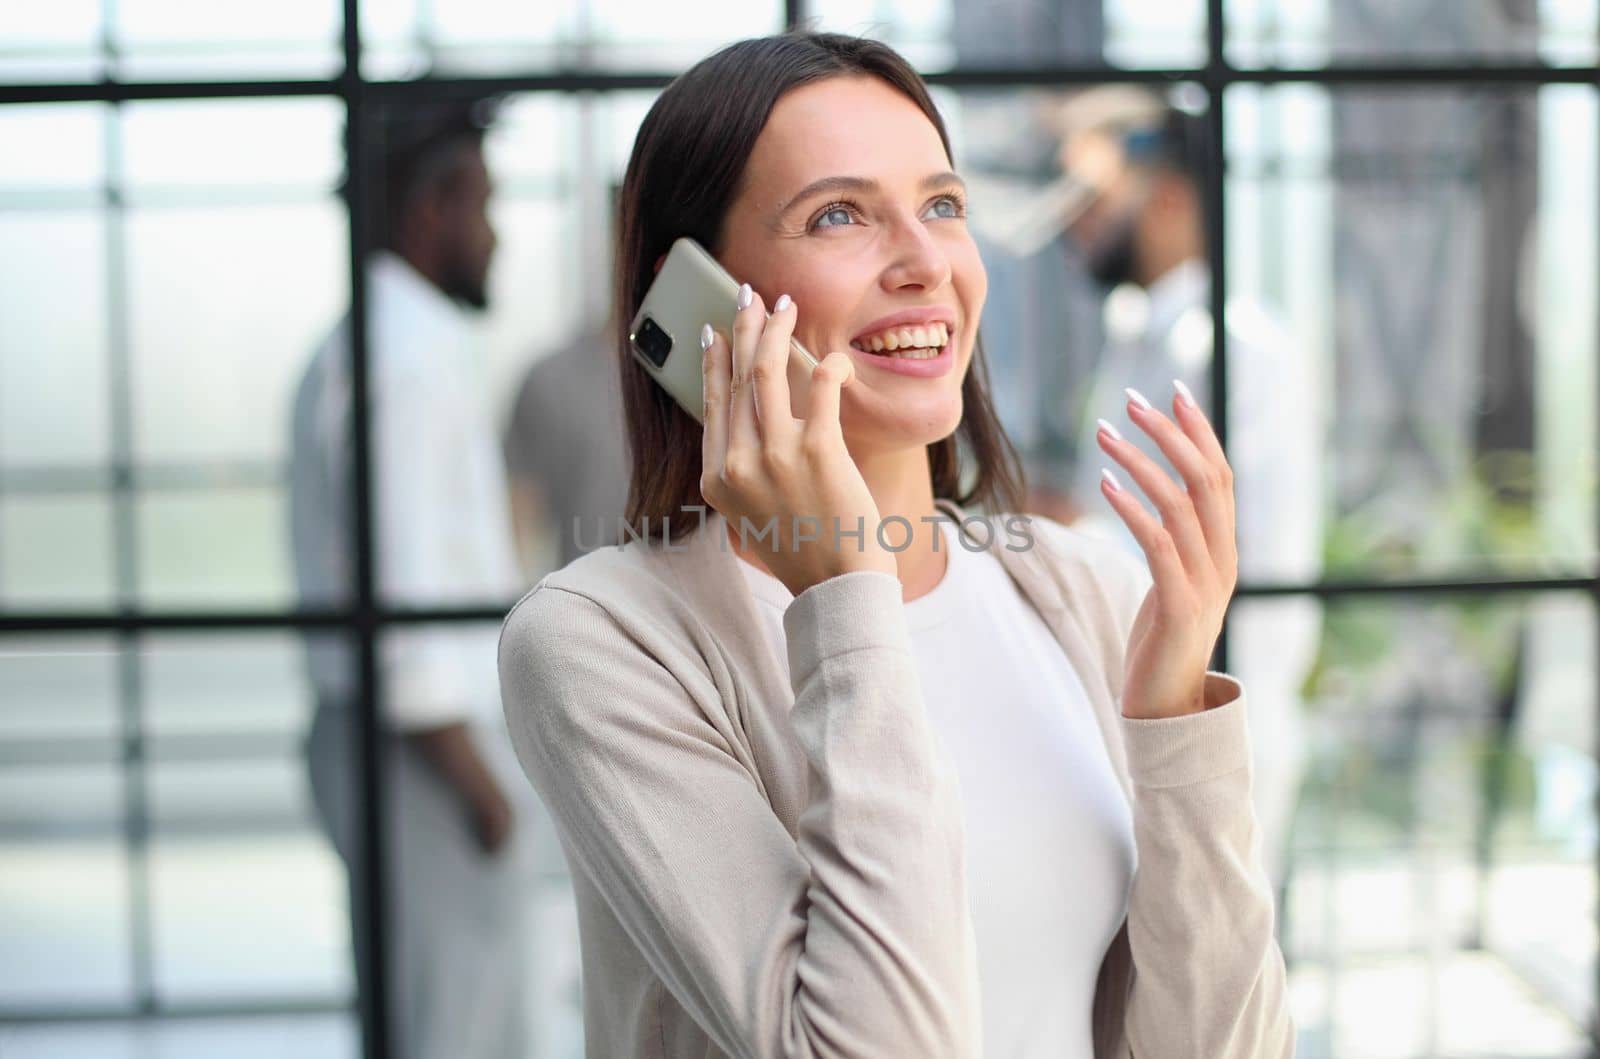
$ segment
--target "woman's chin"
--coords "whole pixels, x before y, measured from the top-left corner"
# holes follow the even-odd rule
[[[841,426],[853,451],[861,444],[876,449],[920,447],[939,442],[956,431],[962,419],[963,403],[959,390],[948,393],[919,395],[857,394],[852,401],[851,387],[845,387],[841,408]]]

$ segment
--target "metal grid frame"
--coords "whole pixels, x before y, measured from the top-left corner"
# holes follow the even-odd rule
[[[499,622],[502,606],[399,608],[383,606],[376,597],[368,409],[367,280],[361,264],[371,248],[366,132],[374,106],[507,92],[596,92],[661,88],[674,76],[666,72],[605,73],[572,71],[528,75],[376,81],[361,74],[360,0],[342,0],[342,72],[332,79],[224,80],[0,84],[0,104],[313,97],[335,97],[346,105],[345,148],[350,179],[346,192],[351,310],[354,592],[349,607],[325,608],[79,612],[0,612],[0,636],[47,633],[111,635],[117,645],[119,690],[126,736],[122,750],[128,802],[127,843],[136,857],[149,837],[148,809],[143,800],[139,636],[151,633],[257,630],[346,632],[353,640],[359,684],[359,747],[365,864],[383,864],[384,788],[376,720],[381,691],[376,640],[387,627],[427,622]],[[1225,0],[1206,0],[1206,61],[1201,66],[1133,69],[1096,65],[964,68],[926,75],[929,84],[956,88],[1055,87],[1109,83],[1198,83],[1208,93],[1207,132],[1213,165],[1225,170],[1226,88],[1242,84],[1309,84],[1327,86],[1531,86],[1570,84],[1600,87],[1600,66],[1554,67],[1533,63],[1337,64],[1313,68],[1237,68],[1228,63],[1224,46]],[[1305,594],[1324,600],[1366,596],[1445,596],[1585,592],[1600,613],[1599,569],[1569,576],[1473,579],[1358,579],[1297,584],[1240,584],[1239,598]],[[131,598],[134,538],[131,497],[129,384],[118,227],[109,226],[110,341],[114,516],[122,598]],[[134,1009],[0,1009],[0,1023],[306,1013],[348,1010],[322,1000],[176,1005],[159,1002],[148,979],[136,973]],[[1226,237],[1224,180],[1210,180],[1205,201],[1214,350],[1211,378],[1217,431],[1227,441]],[[390,1047],[384,930],[366,931],[374,989],[358,999],[365,1059],[388,1059]],[[150,931],[145,877],[134,870],[131,895],[135,967],[148,966]],[[368,923],[382,924],[389,901],[380,873],[370,871],[362,882]],[[805,23],[807,0],[783,0],[786,26]],[[1589,1027],[1591,1059],[1600,1059],[1599,1025]],[[117,151],[115,122],[109,125],[107,153]],[[1225,629],[1216,664],[1228,665]],[[1599,966],[1593,990],[1600,999]]]

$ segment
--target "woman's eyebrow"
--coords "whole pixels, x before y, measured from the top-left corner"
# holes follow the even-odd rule
[[[879,191],[882,187],[877,181],[869,178],[839,175],[820,178],[809,184],[783,203],[777,211],[777,216],[781,217],[797,204],[818,194],[848,191],[871,193]],[[953,185],[965,190],[965,181],[952,170],[925,177],[919,184],[919,188],[925,191]]]

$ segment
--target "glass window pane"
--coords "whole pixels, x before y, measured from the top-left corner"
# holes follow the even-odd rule
[[[168,79],[223,77],[321,78],[334,76],[341,66],[340,29],[342,20],[340,0],[288,0],[268,5],[198,5],[180,0],[118,0],[112,29],[119,52],[116,73],[128,79]]]
[[[486,161],[495,179],[498,192],[535,188],[547,192],[558,189],[569,190],[581,132],[577,119],[578,107],[590,108],[611,103],[610,95],[571,95],[552,93],[529,93],[506,98],[497,109],[493,130],[485,142]]]
[[[337,183],[343,168],[343,104],[333,99],[294,99],[160,102],[131,103],[122,110],[122,179],[132,193],[184,186],[213,190],[226,185],[282,192],[292,188],[323,192]]]
[[[1593,602],[1579,593],[1533,596],[1339,601],[1325,605],[1316,655],[1285,662],[1279,647],[1283,603],[1316,605],[1315,600],[1241,598],[1230,622],[1230,668],[1250,686],[1258,816],[1283,821],[1274,830],[1285,852],[1279,877],[1285,895],[1280,924],[1303,1052],[1337,1059],[1378,1054],[1487,1056],[1579,1054],[1595,978],[1596,714]]]
[[[1204,0],[1179,0],[1173,3],[1155,5],[1133,0],[1105,0],[1104,11],[1106,27],[1105,60],[1113,65],[1127,68],[1160,67],[1199,67],[1205,63],[1206,16]]]
[[[1594,417],[1597,267],[1597,96],[1577,85],[1506,92],[1240,87],[1230,94],[1229,269],[1242,332],[1250,321],[1295,356],[1294,400],[1320,422],[1328,443],[1321,481],[1327,576],[1467,576],[1591,570],[1596,556]],[[1285,387],[1283,378],[1231,362],[1237,388],[1229,426],[1235,464],[1310,466],[1305,460],[1281,460],[1282,441],[1256,428],[1244,407]],[[1298,579],[1307,571],[1290,556],[1277,557],[1274,532],[1245,513],[1272,510],[1270,474],[1253,487],[1240,476],[1240,553],[1273,557],[1259,576]]]
[[[339,0],[290,0],[270,5],[198,4],[177,0],[121,0],[113,5],[97,0],[66,0],[49,4],[8,4],[0,13],[0,81],[93,81],[105,76],[128,80],[210,78],[324,78],[336,75],[341,65]]]
[[[566,0],[509,7],[494,0],[467,0],[441,5],[418,4],[415,0],[379,0],[362,4],[363,72],[374,79],[407,79],[429,72],[459,75],[519,72],[530,69],[682,69],[731,41],[782,31],[782,0],[701,0],[689,8],[630,0]]]
[[[167,829],[178,833],[219,828],[241,830],[251,826],[270,831],[286,826],[286,821],[308,811],[303,771],[298,753],[298,740],[304,725],[291,739],[268,733],[243,733],[226,740],[201,738],[224,734],[214,731],[191,733],[189,737],[170,736],[153,740],[147,793],[152,814]]]
[[[728,43],[746,38],[781,32],[783,25],[783,5],[781,0],[696,0],[691,18],[683,8],[637,0],[587,0],[584,13],[589,22],[580,32],[580,40],[587,38],[599,64],[684,68]]]
[[[223,761],[206,766],[160,765],[152,777],[153,805],[173,826],[188,822],[178,815],[175,805],[206,806],[214,814],[208,834],[160,836],[152,842],[152,912],[156,930],[155,967],[159,989],[175,1002],[280,996],[342,998],[351,992],[343,873],[330,848],[308,827],[286,834],[272,834],[283,826],[265,819],[258,803],[263,796],[274,799],[302,785],[298,768],[285,762],[274,767]]]
[[[13,819],[5,819],[4,837],[0,837],[0,904],[7,912],[0,920],[0,1000],[6,1007],[74,1005],[126,1005],[132,1002],[129,907],[129,866],[121,836],[102,834],[47,837],[19,832]],[[23,788],[39,791],[33,797],[77,793],[81,788],[98,795],[99,809],[111,803],[118,780],[111,769],[94,770],[73,770],[50,785],[33,786],[34,777],[21,777]],[[9,808],[0,811],[7,818],[15,816],[17,802],[8,801]],[[0,781],[9,798],[18,793],[10,782]]]
[[[106,764],[76,764],[49,761],[29,764],[10,764],[0,769],[0,792],[5,793],[0,818],[10,831],[55,829],[67,833],[103,830],[120,822],[124,795],[120,780],[120,769]]]
[[[103,465],[110,457],[109,379],[107,366],[106,231],[104,218],[94,211],[66,210],[0,211],[0,243],[8,248],[0,258],[0,317],[7,321],[0,331],[0,469]]]
[[[111,643],[97,636],[65,638],[19,635],[0,640],[0,686],[8,689],[0,699],[0,748],[12,745],[7,741],[56,740],[95,738],[111,741],[122,732],[116,702],[118,658]]]
[[[300,734],[309,722],[309,698],[306,684],[304,646],[300,636],[289,633],[256,633],[245,635],[168,636],[152,642],[142,654],[141,674],[146,684],[145,731],[154,738],[212,735],[260,739],[274,744]]]
[[[1126,68],[1175,68],[1203,66],[1205,51],[1205,0],[1182,0],[1156,5],[1120,0],[1069,0],[1052,4],[943,0],[933,3],[887,0],[867,6],[845,0],[813,0],[807,11],[816,17],[819,28],[873,37],[894,45],[924,73],[961,67],[1076,66],[1109,65]]]
[[[539,93],[511,97],[501,109],[485,144],[485,159],[496,188],[490,214],[500,243],[490,273],[490,304],[481,322],[493,412],[502,418],[530,359],[548,352],[605,309],[602,302],[609,292],[609,189],[620,183],[620,171],[613,173],[602,144],[620,103],[641,94],[564,96]]]
[[[110,606],[116,598],[112,506],[107,496],[95,495],[0,495],[0,605],[25,609],[105,608]]]
[[[0,143],[6,143],[6,152],[0,159],[0,204],[9,201],[19,191],[60,193],[69,189],[98,193],[105,181],[105,122],[109,108],[101,104],[73,104],[13,104],[0,109]]]
[[[140,598],[146,605],[173,608],[196,607],[277,607],[290,605],[295,600],[289,559],[288,516],[282,488],[240,488],[220,487],[211,489],[140,494],[136,502]]]
[[[120,832],[124,816],[125,787],[120,766],[120,724],[115,694],[118,656],[103,637],[62,638],[23,636],[0,641],[0,789],[0,937],[0,1006],[129,1003],[132,977],[129,948],[128,862]]]
[[[334,200],[288,205],[259,205],[226,209],[152,208],[131,211],[128,220],[130,339],[134,366],[135,454],[141,462],[182,461],[276,461],[284,452],[295,374],[348,298],[345,214]]]
[[[177,1002],[273,997],[343,999],[353,988],[346,880],[340,860],[319,825],[304,742],[311,727],[301,643],[290,634],[149,637],[140,651],[143,705],[149,737],[145,787],[153,828],[150,859],[155,984],[163,997]],[[350,657],[335,640],[319,636],[347,667]],[[340,763],[344,775],[359,776],[358,758]]]
[[[1226,51],[1231,62],[1243,67],[1316,66],[1331,63],[1417,63],[1434,64],[1492,62],[1515,63],[1541,62],[1559,66],[1591,65],[1596,62],[1600,7],[1595,0],[1545,0],[1515,4],[1486,0],[1457,0],[1445,4],[1417,0],[1328,0],[1311,4],[1300,0],[1226,0]]]
[[[591,321],[583,319],[585,276],[570,264],[571,249],[583,238],[576,213],[566,207],[567,198],[520,198],[507,195],[494,207],[494,222],[507,250],[496,263],[491,286],[495,309],[483,330],[485,346],[490,357],[491,391],[498,404],[505,404],[535,348],[541,353]],[[588,301],[598,293],[590,285]]]
[[[54,81],[63,82],[95,80],[103,74],[103,67],[99,47],[104,0],[62,0],[51,4],[11,3],[0,7],[0,82]]]
[[[604,175],[620,187],[638,130],[659,93],[651,91],[631,91],[588,97],[588,109],[579,112],[579,130],[593,128],[596,147],[600,154],[601,163],[607,167]]]
[[[78,1023],[48,1023],[8,1026],[2,1038],[8,1046],[7,1059],[140,1059],[155,1056],[165,1059],[201,1059],[225,1055],[232,1059],[279,1059],[286,1054],[302,1059],[356,1059],[361,1053],[361,1042],[354,1014],[326,1013],[307,1015],[236,1016],[223,1018],[110,1020]]]

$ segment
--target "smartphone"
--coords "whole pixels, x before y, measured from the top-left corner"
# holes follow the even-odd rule
[[[630,326],[629,344],[635,358],[690,415],[703,424],[703,353],[699,336],[706,323],[730,336],[739,285],[697,241],[683,236],[673,243]],[[818,361],[798,342],[791,338],[788,377],[791,396],[791,413],[802,415],[808,403],[811,374]]]

